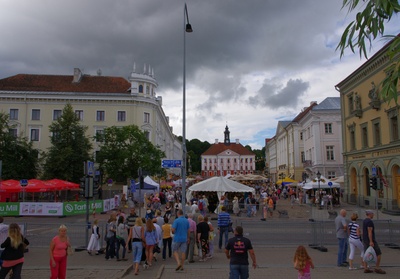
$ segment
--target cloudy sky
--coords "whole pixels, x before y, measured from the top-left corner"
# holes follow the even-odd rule
[[[239,139],[242,144],[258,149],[264,146],[265,138],[273,137],[279,120],[290,120],[312,101],[321,102],[327,97],[340,95],[333,87],[366,61],[348,51],[342,60],[335,48],[345,27],[355,17],[340,9],[343,0],[187,0],[189,19],[195,32],[186,34],[186,49],[187,139],[195,138],[212,143],[217,139],[222,142],[225,125],[229,126],[232,140]],[[103,75],[128,77],[135,61],[137,72],[143,71],[144,64],[153,68],[159,85],[157,94],[163,97],[164,108],[176,135],[182,135],[182,97],[184,0],[0,0],[0,79],[17,74],[49,74],[72,75],[75,67],[81,68],[85,74],[95,75],[100,68]],[[399,34],[400,19],[396,16],[386,30],[388,34]],[[379,50],[384,41],[377,41],[371,50],[371,54]]]

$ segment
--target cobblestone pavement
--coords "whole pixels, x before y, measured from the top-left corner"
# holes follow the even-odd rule
[[[362,270],[352,270],[336,267],[337,247],[329,245],[327,253],[314,249],[308,248],[309,253],[313,260],[316,267],[312,272],[312,277],[325,279],[336,278],[388,278],[400,278],[400,250],[382,247],[382,267],[387,273],[386,275],[374,274],[364,274]],[[141,267],[139,277],[146,278],[172,278],[177,279],[182,278],[186,279],[197,278],[227,278],[229,273],[229,262],[222,251],[216,249],[214,258],[202,263],[195,257],[196,263],[186,264],[184,271],[175,272],[176,263],[172,258],[165,261],[159,261],[150,268],[145,270]],[[131,267],[132,261],[132,255],[127,253],[128,262],[118,262],[114,260],[105,260],[104,255],[90,256],[84,251],[74,253],[68,260],[67,278],[113,279],[134,277]],[[250,278],[295,278],[297,274],[292,265],[293,255],[296,247],[275,247],[258,245],[254,247],[259,267],[250,271]],[[36,279],[50,278],[48,249],[32,247],[25,256],[25,261],[21,278]],[[313,211],[307,206],[291,208],[288,201],[279,201],[277,209],[288,209],[289,217],[297,219],[320,218],[328,218],[325,211]],[[364,210],[350,205],[343,205],[349,212],[356,211],[360,213]],[[399,216],[386,216],[379,213],[380,218],[387,219],[399,220]],[[99,217],[106,219],[109,215],[103,215]],[[253,221],[258,222],[260,217],[256,217]]]

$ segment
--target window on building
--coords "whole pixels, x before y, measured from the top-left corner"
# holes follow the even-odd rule
[[[30,140],[33,141],[39,141],[39,129],[35,128],[33,128],[32,130],[31,128],[30,135]]]
[[[334,146],[326,146],[326,150],[327,160],[330,161],[334,160]]]
[[[40,120],[40,109],[32,109],[32,120]]]
[[[18,116],[19,110],[17,109],[10,109],[9,120],[18,120]]]
[[[146,94],[149,95],[150,94],[150,90],[149,86],[146,86]]]
[[[368,130],[366,125],[363,125],[361,128],[362,133],[361,138],[362,136],[362,147],[364,148],[368,148]]]
[[[235,159],[234,157],[234,163],[238,162],[237,161],[236,157]]]
[[[307,138],[309,139],[311,136],[311,131],[309,126],[307,129]]]
[[[99,129],[97,130],[96,131],[96,142],[103,142],[104,140],[104,131],[103,129]]]
[[[336,178],[336,172],[334,171],[328,171],[327,174],[327,178],[329,179]]]
[[[227,162],[229,165],[230,163],[230,159],[228,157]]]
[[[150,140],[150,132],[148,131],[144,131],[144,134],[147,140]]]
[[[97,111],[96,114],[96,121],[105,121],[105,111]]]
[[[303,132],[300,132],[300,140],[303,140]]]
[[[53,120],[57,120],[60,116],[61,118],[62,112],[62,110],[53,110]]]
[[[353,94],[351,94],[348,98],[349,110],[349,114],[352,114],[354,110],[354,103]]]
[[[143,85],[139,85],[139,93],[143,93]]]
[[[117,121],[120,122],[125,122],[126,120],[126,112],[124,111],[118,111],[117,114]]]
[[[84,115],[83,110],[75,110],[75,114],[80,121],[83,121],[84,119]]]
[[[150,113],[145,112],[144,115],[144,123],[150,123]]]
[[[378,146],[381,145],[381,140],[380,123],[380,119],[376,119],[372,121],[373,125],[373,132],[374,142],[374,146]]]
[[[390,118],[391,134],[391,140],[393,141],[397,141],[399,138],[398,119],[397,114],[396,116]]]
[[[301,153],[301,162],[305,162],[305,153],[303,150]]]
[[[332,134],[332,124],[330,123],[325,123],[325,134]]]
[[[14,137],[16,137],[14,138],[18,137],[18,130],[16,128],[12,128],[10,129],[9,130],[9,134]]]

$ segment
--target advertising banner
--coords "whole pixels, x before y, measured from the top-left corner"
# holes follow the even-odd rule
[[[67,216],[72,215],[86,214],[86,201],[82,201],[80,202],[65,202],[64,205],[63,211],[63,215]],[[89,213],[90,215],[93,211],[94,208],[97,212],[103,212],[103,201],[101,200],[96,200],[94,201],[89,201]]]
[[[1,203],[0,206],[0,215],[3,216],[16,216],[20,215],[19,211],[20,207],[18,202],[13,203],[7,202],[9,203]]]
[[[17,215],[26,216],[62,216],[62,213],[63,203],[44,203],[36,202],[38,203],[30,202],[21,202],[20,205],[19,214],[15,214]]]

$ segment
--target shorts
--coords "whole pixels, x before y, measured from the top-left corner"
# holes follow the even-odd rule
[[[186,253],[187,247],[187,243],[185,242],[173,242],[172,245],[172,252],[177,252]]]
[[[381,250],[377,242],[376,241],[372,242],[374,243],[374,246],[373,247],[376,254],[378,256],[382,254]],[[364,252],[368,249],[369,245],[369,242],[368,244],[364,243],[363,242],[364,248]]]

